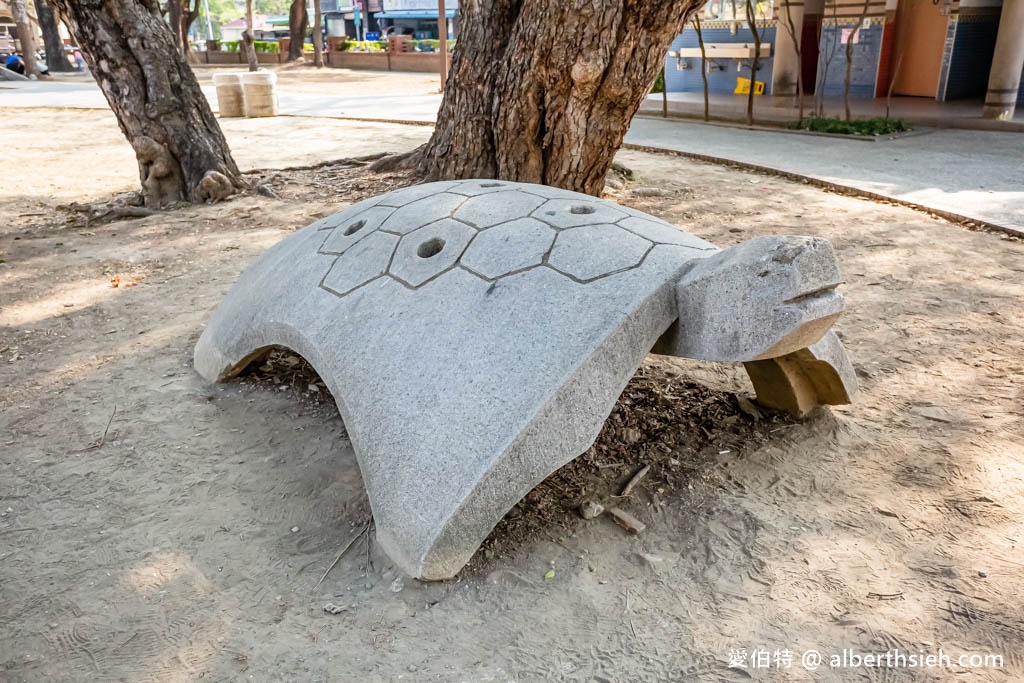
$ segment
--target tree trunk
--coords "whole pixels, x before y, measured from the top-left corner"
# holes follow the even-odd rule
[[[198,61],[191,48],[189,41],[189,34],[193,24],[199,16],[199,0],[195,0],[190,8],[188,0],[183,0],[184,5],[183,9],[182,20],[180,26],[183,47],[186,55],[190,63],[195,63]]]
[[[754,55],[752,60],[750,81],[747,102],[746,119],[747,125],[753,125],[754,121],[754,102],[756,86],[756,79],[760,64],[760,50],[761,40],[756,21],[756,0],[746,0],[746,16],[749,27],[753,35],[754,49]]]
[[[90,68],[137,157],[146,206],[161,206],[184,200],[196,202],[223,199],[245,185],[221,131],[191,69],[176,46],[172,31],[162,18],[157,0],[55,0],[55,5],[66,20],[88,60]]]
[[[74,71],[66,56],[62,39],[60,37],[57,21],[52,9],[46,0],[35,0],[35,5],[40,27],[43,37],[47,67],[52,72],[69,72]]]
[[[290,7],[289,18],[289,32],[290,40],[287,61],[294,61],[302,58],[303,54],[303,48],[305,37],[308,27],[308,14],[306,8],[306,0],[293,0]]]
[[[804,118],[805,107],[804,102],[803,64],[802,55],[802,36],[797,34],[794,21],[792,17],[791,6],[788,1],[783,3],[786,23],[784,25],[785,30],[788,32],[792,41],[797,67],[797,94],[799,111],[798,114],[798,122],[802,122]]]
[[[465,0],[461,4],[463,22],[434,135],[415,157],[420,172],[428,179],[482,177],[546,184],[596,195],[603,189],[605,176],[634,114],[646,97],[663,64],[668,47],[703,0],[567,0],[561,3],[544,0]]]
[[[322,31],[323,21],[321,9],[321,0],[314,0],[314,24],[313,33],[314,57],[314,66],[319,67],[324,67],[323,54],[323,33]]]
[[[254,72],[258,70],[258,64],[254,46],[253,21],[253,0],[246,0],[246,28],[241,35],[241,42],[245,51],[249,71]]]
[[[846,66],[844,84],[844,100],[845,120],[848,122],[852,120],[850,97],[854,40],[859,33],[869,10],[870,6],[870,0],[864,0],[861,13],[856,28],[849,34],[845,50]]]
[[[190,6],[189,0],[169,0],[167,5],[168,23],[172,30],[174,42],[179,49],[190,61],[194,60],[191,50],[188,37],[191,27],[198,15],[198,0],[195,0],[195,6]]]
[[[12,15],[16,25],[21,54],[25,67],[25,76],[38,75],[38,68],[36,62],[36,54],[32,31],[26,8],[26,0],[11,0],[10,3]]]
[[[187,40],[183,36],[181,29],[184,20],[183,5],[183,0],[168,0],[167,5],[168,23],[171,29],[172,38],[176,47],[184,55],[187,49]]]
[[[701,55],[701,70],[703,90],[703,102],[704,106],[703,115],[703,120],[707,122],[710,118],[709,111],[709,87],[707,73],[707,61],[705,44],[703,39],[702,28],[699,15],[694,17],[694,24],[698,39],[699,47]]]

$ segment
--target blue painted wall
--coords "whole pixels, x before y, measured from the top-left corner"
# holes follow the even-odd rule
[[[853,64],[850,93],[852,97],[874,97],[884,27],[881,22],[875,22],[869,27],[860,29],[859,41],[853,45]],[[846,45],[840,42],[843,28],[850,29],[857,23],[854,21],[845,26],[823,25],[818,66],[818,83],[820,88],[825,78],[823,93],[827,96],[842,96],[844,92],[846,65]],[[835,52],[825,75],[825,62],[834,49]]]
[[[752,60],[718,59],[713,61],[713,65],[725,67],[721,70],[716,69],[708,73],[708,88],[710,93],[733,93],[736,87],[738,77],[750,78]],[[690,68],[685,70],[677,70],[677,58],[666,57],[666,87],[669,92],[703,92],[701,72],[702,65],[699,57],[686,59]],[[748,27],[740,24],[735,35],[731,35],[729,28],[702,28],[704,43],[753,43],[753,36]],[[688,29],[673,41],[670,52],[683,48],[699,48],[696,30]],[[768,57],[760,60],[756,80],[765,82],[766,94],[771,92],[772,70],[772,58]],[[758,29],[761,36],[761,41],[772,45],[771,55],[774,55],[775,34],[776,30],[774,26],[765,26]],[[737,71],[737,63],[741,64],[742,71]]]

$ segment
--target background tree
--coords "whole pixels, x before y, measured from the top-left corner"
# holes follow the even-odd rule
[[[192,59],[189,38],[189,34],[192,25],[199,15],[199,0],[195,0],[191,5],[189,0],[167,0],[168,23],[172,32],[175,44],[187,58]]]
[[[703,39],[701,23],[699,13],[695,13],[693,21],[694,27],[697,35],[701,58],[701,64],[700,64],[702,80],[703,102],[704,106],[703,113],[703,121],[710,121],[709,92],[709,88],[707,72],[708,67],[705,44]]]
[[[221,131],[188,63],[176,46],[172,31],[162,17],[157,0],[55,0],[55,4],[87,57],[90,68],[137,157],[146,206],[160,206],[184,200],[196,202],[222,199],[245,185]]]
[[[756,87],[756,80],[760,65],[760,49],[762,41],[757,25],[757,5],[756,0],[745,0],[745,11],[746,19],[754,41],[754,54],[751,64],[751,74],[747,100],[746,119],[747,125],[753,125],[754,121],[754,102]]]
[[[253,0],[245,0],[246,23],[246,27],[241,36],[241,41],[246,55],[249,72],[254,72],[258,70],[258,64],[254,46],[253,11]]]
[[[787,0],[783,0],[784,19],[778,22],[789,35],[792,43],[797,65],[797,94],[799,111],[798,116],[799,121],[803,121],[805,112],[804,97],[803,66],[802,51],[802,35],[797,35],[795,24],[792,14],[791,3]]]
[[[313,0],[314,12],[314,24],[312,37],[314,49],[314,66],[319,67],[324,67],[323,52],[323,31],[322,33],[323,21],[321,7],[321,0]]]
[[[648,93],[663,64],[668,47],[703,0],[464,0],[461,4],[463,23],[434,133],[425,147],[377,168],[398,163],[415,166],[426,179],[483,177],[546,184],[597,195],[603,189],[605,176],[631,120]]]
[[[855,28],[848,34],[845,49],[846,64],[844,82],[844,106],[845,120],[848,122],[852,120],[851,106],[850,101],[850,94],[852,78],[852,64],[854,57],[854,45],[869,10],[870,6],[870,0],[864,0],[858,22]]]
[[[824,30],[825,22],[820,22],[818,26],[818,39],[819,45],[823,44],[828,48],[824,50],[824,58],[819,57],[819,66],[818,79],[815,90],[816,109],[818,117],[823,117],[825,113],[825,91],[828,80],[830,67],[838,51],[841,33],[838,29],[838,3],[834,0],[825,0],[825,8],[832,8],[831,25],[838,30],[832,32],[828,41],[822,42],[823,35],[827,35]]]
[[[208,0],[204,5],[208,5],[210,20],[213,29],[212,34],[207,38],[212,39],[220,35],[220,30],[223,25],[244,16],[244,8],[242,4],[237,4],[231,0]]]
[[[306,0],[293,0],[289,13],[289,32],[290,40],[287,61],[294,61],[302,58],[303,54],[303,47],[308,27],[309,20],[306,5]]]
[[[255,0],[255,11],[260,14],[271,15],[275,16],[288,14],[293,0]]]
[[[26,8],[26,0],[11,0],[10,4],[13,17],[16,26],[21,55],[25,65],[25,76],[38,75],[38,68],[36,62],[36,54],[32,30]]]
[[[43,38],[47,68],[52,72],[69,72],[73,70],[66,56],[63,43],[59,33],[57,19],[47,0],[35,0],[35,6],[38,19]]]

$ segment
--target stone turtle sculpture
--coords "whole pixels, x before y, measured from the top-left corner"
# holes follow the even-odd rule
[[[543,186],[488,180],[465,180],[412,186],[363,201],[294,233],[269,250],[245,272],[220,305],[195,348],[195,368],[211,382],[228,378],[276,347],[288,347],[308,360],[330,389],[349,432],[369,496],[380,544],[401,569],[422,579],[445,579],[461,569],[501,517],[537,483],[591,446],[624,387],[648,352],[745,363],[760,402],[801,415],[818,405],[848,403],[857,385],[844,349],[830,327],[843,309],[839,274],[830,242],[817,238],[778,236],[757,238],[725,250],[644,213],[588,196]]]

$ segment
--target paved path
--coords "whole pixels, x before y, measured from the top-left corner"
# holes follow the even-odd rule
[[[395,119],[409,121],[434,121],[441,101],[441,95],[409,95],[393,94],[343,95],[300,93],[290,92],[284,87],[278,87],[279,112],[287,115],[333,117]],[[107,109],[108,105],[100,89],[92,82],[0,82],[0,107],[58,107],[96,109]],[[202,90],[216,111],[215,87],[203,84]]]
[[[1024,134],[944,129],[878,142],[859,141],[791,133],[753,130],[672,120],[636,118],[626,139],[629,143],[725,159],[805,176],[951,213],[1024,232]]]
[[[946,129],[929,131],[892,140],[869,142],[651,118],[636,118],[625,140],[629,143],[755,165],[815,179],[1024,232],[1024,134]],[[279,111],[288,115],[363,118],[405,121],[434,121],[441,95],[348,95],[291,93],[283,83],[279,95]],[[0,107],[58,107],[107,108],[100,90],[91,82],[0,83]],[[204,93],[215,103],[213,87],[204,86]]]

